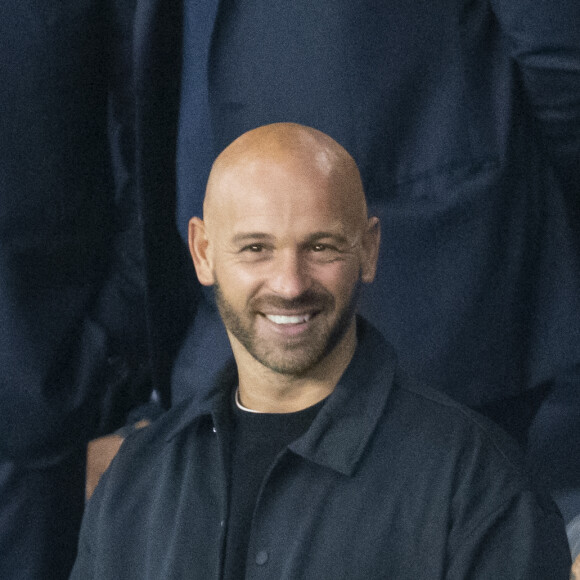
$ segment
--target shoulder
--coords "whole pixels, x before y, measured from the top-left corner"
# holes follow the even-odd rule
[[[396,421],[405,433],[405,447],[416,451],[427,471],[431,470],[448,481],[453,498],[453,507],[457,508],[457,514],[469,515],[473,522],[526,497],[537,512],[560,520],[560,513],[544,487],[542,482],[532,474],[520,445],[495,423],[442,393],[417,385],[406,383],[394,389],[391,408],[388,414],[390,422]]]
[[[153,491],[154,486],[172,486],[176,477],[181,476],[185,465],[189,464],[194,454],[205,458],[203,454],[208,445],[212,446],[215,439],[214,418],[220,414],[231,387],[237,379],[235,365],[228,362],[221,371],[209,392],[202,397],[192,397],[183,401],[164,413],[149,426],[133,432],[126,438],[107,471],[103,476],[89,504],[89,512],[99,509],[115,510],[119,504],[126,505],[126,497],[139,495],[146,500]]]
[[[201,403],[197,400],[187,399],[161,415],[147,427],[131,432],[124,442],[112,465],[115,470],[120,470],[127,464],[131,464],[134,471],[141,458],[149,462],[175,445],[180,438],[190,439],[195,437],[198,427],[211,423],[211,405]]]
[[[166,412],[148,426],[131,432],[124,441],[108,469],[102,477],[88,505],[87,516],[98,511],[114,512],[119,509],[125,510],[133,497],[147,498],[154,485],[161,485],[169,477],[171,460],[176,454],[183,453],[183,446],[193,445],[206,426],[206,431],[211,432],[211,415],[200,408],[197,402],[186,401]]]
[[[395,387],[387,417],[387,422],[395,425],[396,429],[403,433],[403,447],[406,457],[416,457],[421,463],[413,467],[423,470],[424,477],[444,482],[454,499],[453,505],[462,507],[457,512],[466,513],[477,505],[477,511],[492,511],[497,507],[527,491],[534,492],[550,512],[556,508],[548,501],[544,502],[545,495],[528,470],[523,452],[519,445],[495,423],[439,392],[422,386],[407,383]]]
[[[427,437],[443,438],[450,446],[469,449],[484,449],[498,461],[517,471],[526,472],[524,454],[516,441],[494,422],[441,392],[416,383],[401,375],[399,370],[391,403],[393,409],[405,420],[420,427]]]
[[[351,395],[350,406],[364,399],[366,412],[373,412],[379,405],[383,409],[377,417],[377,436],[388,439],[400,453],[411,452],[418,457],[426,454],[432,457],[457,457],[479,456],[496,469],[504,469],[515,475],[526,477],[525,461],[521,450],[516,442],[496,424],[445,394],[416,381],[401,367],[392,348],[372,325],[359,318],[359,349],[352,364],[352,372],[345,374],[348,390]]]
[[[526,542],[552,539],[555,550],[562,552],[566,546],[563,522],[559,510],[542,483],[530,470],[521,447],[495,423],[439,392],[412,384],[405,384],[394,388],[390,407],[387,411],[386,423],[395,423],[401,440],[400,455],[410,478],[414,472],[417,491],[426,490],[447,506],[446,515],[449,519],[449,553],[463,554],[472,543],[487,542],[484,537],[493,538],[499,551],[503,535],[510,535],[507,545],[517,545],[522,549]],[[560,557],[565,562],[565,554]]]

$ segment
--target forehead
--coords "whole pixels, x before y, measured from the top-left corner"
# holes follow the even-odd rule
[[[360,218],[365,211],[363,194],[329,171],[323,171],[316,165],[295,159],[276,160],[255,160],[226,170],[214,187],[210,213],[206,218],[216,225],[216,229],[230,237],[250,231],[278,234],[306,235],[321,229],[347,234],[360,226]]]

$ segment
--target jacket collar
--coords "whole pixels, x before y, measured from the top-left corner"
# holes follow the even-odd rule
[[[396,357],[392,348],[375,328],[359,316],[357,322],[357,346],[353,358],[339,382],[307,432],[288,447],[291,451],[311,461],[351,476],[383,413],[395,379]],[[229,403],[229,393],[237,383],[237,374],[235,364],[232,359],[222,370],[212,390],[213,395],[201,401],[197,400],[190,402],[187,409],[167,435],[166,439],[170,440],[186,428],[201,421],[214,420]]]
[[[376,329],[360,316],[357,321],[357,346],[354,356],[333,392],[307,432],[288,447],[294,452],[309,460],[348,475],[352,475],[360,458],[368,443],[384,411],[388,397],[394,382],[396,366],[396,357],[393,349]]]

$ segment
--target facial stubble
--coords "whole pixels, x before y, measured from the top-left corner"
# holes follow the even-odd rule
[[[225,297],[214,274],[215,283],[213,287],[216,303],[225,327],[254,359],[267,368],[277,373],[285,375],[303,376],[331,353],[344,337],[353,322],[362,285],[360,277],[354,287],[348,300],[340,311],[336,312],[336,301],[333,295],[323,289],[317,290],[309,290],[295,299],[286,300],[278,296],[266,296],[249,300],[243,313],[238,312]],[[318,312],[312,321],[312,328],[303,339],[298,341],[290,340],[275,343],[259,336],[256,327],[256,318],[264,315],[260,312],[269,308],[290,312],[300,308],[311,309]],[[334,312],[334,317],[326,316]]]

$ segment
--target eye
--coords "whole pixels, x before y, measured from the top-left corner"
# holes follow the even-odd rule
[[[242,252],[259,253],[263,251],[265,247],[261,244],[256,243],[254,244],[250,244],[246,246],[244,246],[241,250]]]
[[[315,253],[339,253],[339,249],[335,246],[330,244],[318,242],[311,246],[311,251]]]
[[[342,259],[342,253],[340,249],[334,245],[320,242],[316,242],[311,245],[309,249],[312,261],[313,260],[319,263],[330,263]]]

